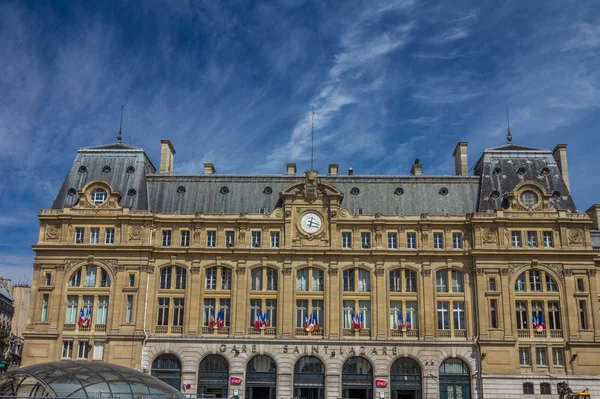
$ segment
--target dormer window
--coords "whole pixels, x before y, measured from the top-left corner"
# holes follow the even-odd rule
[[[91,198],[92,202],[94,205],[98,205],[103,204],[106,200],[108,195],[106,190],[99,188],[100,189],[95,189],[91,194]]]
[[[528,207],[532,207],[536,205],[538,202],[538,196],[533,191],[527,190],[529,191],[524,191],[521,195],[521,201],[524,205]]]

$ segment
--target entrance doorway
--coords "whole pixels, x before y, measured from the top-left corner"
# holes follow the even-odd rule
[[[275,361],[270,357],[263,355],[257,355],[248,362],[246,369],[246,399],[276,399],[276,389],[277,369]]]
[[[324,365],[319,358],[312,356],[306,356],[299,359],[296,363],[294,369],[294,397],[302,399],[324,399],[325,397],[324,391],[325,385]]]
[[[351,399],[373,399],[373,380],[372,367],[367,359],[356,356],[348,359],[344,364],[342,370],[342,394],[344,398]]]
[[[220,398],[228,398],[228,392],[229,368],[227,360],[222,356],[214,354],[205,357],[200,363],[198,374],[198,385],[197,394],[202,395],[205,397]]]
[[[417,362],[413,359],[404,357],[396,360],[392,365],[390,373],[391,379],[391,395],[392,399],[421,399],[421,371]]]
[[[440,399],[471,399],[470,374],[469,368],[466,363],[459,359],[447,359],[440,367]]]
[[[176,389],[181,390],[181,362],[177,357],[171,354],[162,354],[155,359],[152,364],[151,375],[166,383]]]

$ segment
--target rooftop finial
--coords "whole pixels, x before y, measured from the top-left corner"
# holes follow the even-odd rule
[[[314,170],[314,117],[315,113],[314,110],[314,104],[312,107],[312,117],[311,136],[311,170]]]
[[[117,144],[122,144],[122,127],[123,115],[124,107],[122,104],[122,110],[121,114],[120,127],[119,132],[117,138]]]
[[[512,135],[510,131],[509,113],[507,108],[507,140],[508,144],[512,144]]]

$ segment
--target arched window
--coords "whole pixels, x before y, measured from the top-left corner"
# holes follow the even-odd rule
[[[213,354],[205,357],[199,364],[198,379],[198,386],[197,393],[206,396],[204,397],[224,398],[228,397],[227,388],[228,390],[229,376],[229,365],[227,359],[221,355]]]
[[[274,268],[266,267],[259,267],[251,270],[251,291],[277,291],[278,287],[278,270]]]
[[[323,364],[319,358],[312,356],[304,356],[297,360],[294,369],[294,397],[303,398],[311,398],[318,399],[325,398],[324,392],[325,382],[325,370]]]
[[[299,336],[316,335],[323,336],[324,308],[324,271],[320,269],[309,267],[296,270],[296,322],[295,335]]]
[[[518,332],[518,337],[523,338],[541,338],[554,337],[558,338],[562,337],[562,328],[560,298],[557,284],[553,277],[543,269],[531,269],[525,271],[518,276],[515,282],[515,303],[516,321]],[[536,294],[541,292],[545,293],[543,300]]]
[[[324,287],[324,271],[320,269],[312,268],[304,268],[296,271],[296,291],[323,291]]]
[[[470,373],[469,368],[466,363],[459,359],[451,358],[444,361],[440,367],[440,398],[444,399],[451,398],[471,399],[470,379]]]
[[[396,270],[391,270],[389,274],[390,280],[389,282],[390,292],[417,292],[417,285],[416,272],[412,270],[402,269],[394,269]]]
[[[151,375],[170,385],[175,389],[180,390],[181,382],[181,362],[175,355],[169,354],[162,354],[153,361],[152,366]]]
[[[390,373],[391,379],[391,391],[405,391],[402,393],[406,394],[410,391],[412,397],[420,397],[421,385],[421,370],[417,362],[412,359],[404,357],[398,359],[392,364]],[[395,397],[393,393],[391,397]]]
[[[391,336],[398,337],[404,336],[417,337],[418,321],[418,307],[417,284],[416,271],[405,269],[396,269],[390,271],[389,275],[390,301],[390,329]]]
[[[72,275],[69,281],[69,287],[97,287],[106,288],[111,286],[111,280],[107,271],[101,267],[93,265],[87,265],[76,270]]]
[[[205,284],[206,290],[231,290],[232,284],[232,269],[227,267],[213,267],[206,269]]]
[[[167,266],[160,269],[160,282],[159,289],[180,289],[182,290],[186,288],[186,282],[187,272],[185,268],[176,266]],[[174,280],[175,284],[172,284]]]
[[[342,370],[342,385],[343,397],[361,397],[365,398],[372,397],[373,383],[373,378],[372,367],[369,361],[361,357],[355,356],[348,359],[344,364]]]
[[[246,399],[275,399],[276,395],[276,385],[277,365],[273,359],[264,355],[259,355],[251,358],[246,367]]]
[[[184,291],[186,287],[187,271],[185,268],[177,266],[166,266],[160,269],[160,281],[158,295],[158,311],[155,332],[163,334],[168,333],[179,334],[183,334],[184,316],[185,306]]]
[[[540,393],[543,395],[550,395],[552,394],[551,385],[550,383],[541,383],[540,386]]]
[[[348,292],[370,292],[370,273],[369,269],[355,268],[343,270],[343,291]]]
[[[523,394],[532,395],[534,394],[534,387],[533,383],[523,383]]]
[[[106,326],[108,322],[109,288],[111,284],[111,280],[107,271],[100,266],[92,265],[86,265],[78,269],[72,274],[68,284],[64,330],[69,331],[106,331]],[[79,352],[78,358],[88,358],[87,343],[79,346],[83,347]],[[82,287],[91,290],[82,296],[78,293],[73,293],[71,288]]]

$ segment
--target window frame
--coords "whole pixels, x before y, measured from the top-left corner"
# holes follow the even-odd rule
[[[463,233],[461,232],[453,232],[452,235],[453,249],[463,249]]]
[[[162,232],[162,246],[166,247],[171,246],[172,240],[172,231],[169,229],[163,229]]]
[[[388,249],[398,249],[398,234],[395,232],[388,232],[387,235],[388,245]]]
[[[115,243],[115,228],[106,228],[105,231],[105,244],[110,245]]]

